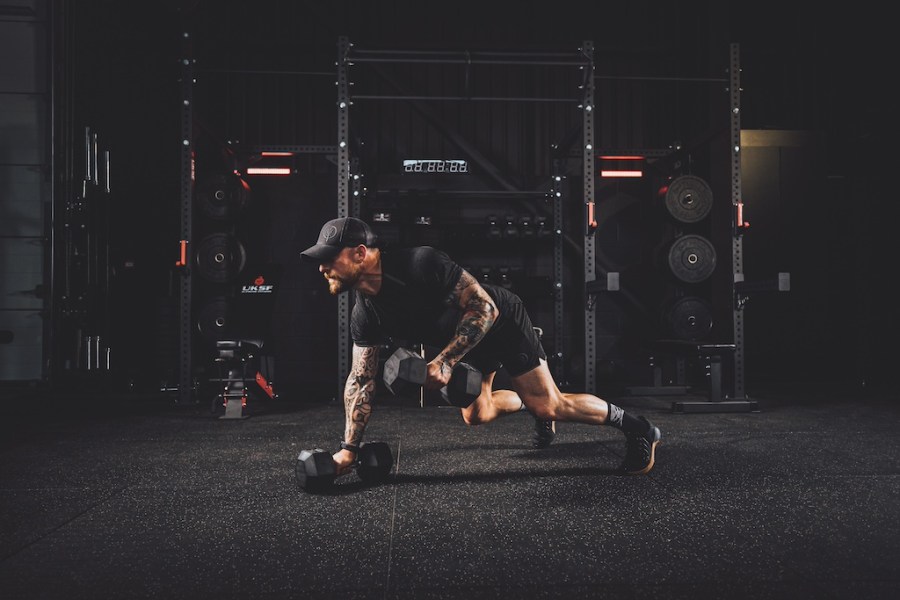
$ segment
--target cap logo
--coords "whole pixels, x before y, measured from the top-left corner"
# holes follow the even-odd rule
[[[323,242],[327,243],[331,239],[337,235],[337,229],[334,225],[330,226],[322,232]]]

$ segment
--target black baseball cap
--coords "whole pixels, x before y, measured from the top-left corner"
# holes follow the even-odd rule
[[[374,248],[377,241],[377,237],[368,225],[362,220],[352,217],[332,219],[324,224],[320,231],[316,244],[301,252],[301,256],[306,259],[322,262],[332,260],[343,248],[352,247],[363,244]]]

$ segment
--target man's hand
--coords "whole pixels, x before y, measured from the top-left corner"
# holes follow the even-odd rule
[[[424,389],[434,390],[441,389],[449,383],[452,373],[452,367],[446,361],[436,358],[427,364],[426,379],[424,385]]]
[[[356,460],[356,454],[349,450],[341,449],[332,456],[336,466],[336,476],[340,476],[349,473],[353,470],[354,464]]]

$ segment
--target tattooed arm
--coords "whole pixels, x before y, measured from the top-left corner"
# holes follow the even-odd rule
[[[363,435],[372,410],[372,401],[376,387],[375,378],[378,367],[378,347],[361,347],[354,344],[352,354],[352,366],[346,382],[344,392],[345,424],[344,443],[357,447],[363,442]],[[355,459],[355,452],[343,449],[333,455],[338,468],[338,475],[342,474],[350,470]]]
[[[493,300],[479,283],[468,272],[464,270],[451,295],[451,301],[463,311],[454,335],[446,346],[428,365],[428,374],[426,388],[437,389],[448,384],[453,367],[486,335],[499,315],[497,307]]]

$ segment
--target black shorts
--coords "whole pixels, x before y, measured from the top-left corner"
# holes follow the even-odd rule
[[[504,367],[510,376],[518,376],[531,370],[540,364],[540,359],[547,359],[539,338],[521,301],[507,303],[502,311],[501,318],[496,322],[487,336],[469,352],[464,356],[463,360],[486,374],[496,371]]]

